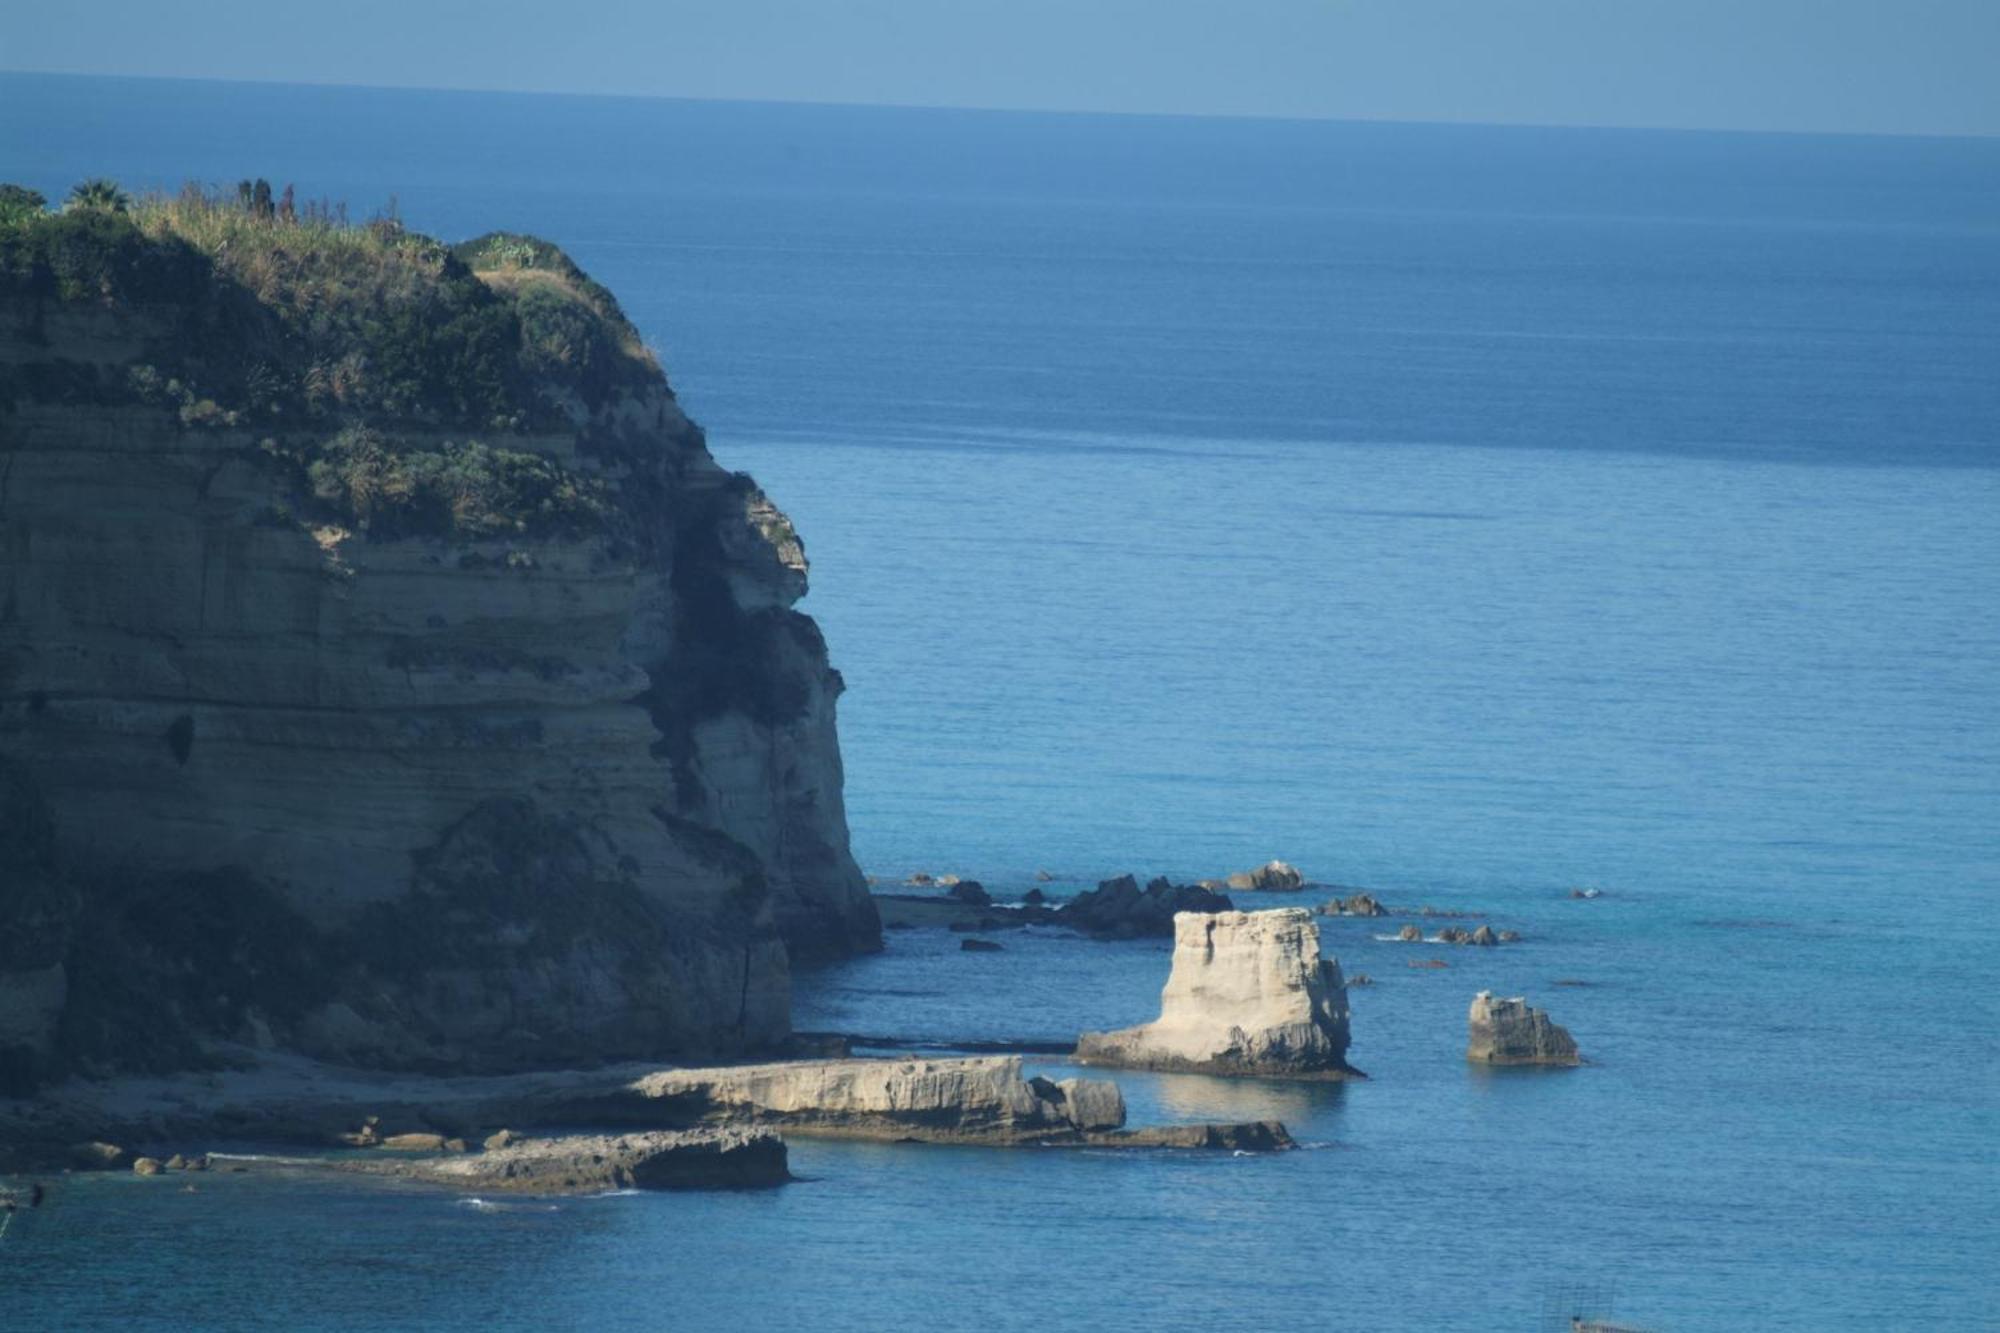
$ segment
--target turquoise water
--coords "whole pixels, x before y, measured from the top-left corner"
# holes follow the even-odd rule
[[[1200,877],[1278,857],[1396,904],[1483,912],[1527,938],[1420,971],[1375,921],[1327,921],[1325,948],[1379,983],[1353,992],[1359,1085],[1327,1088],[1121,1075],[1137,1119],[1278,1116],[1311,1148],[1275,1160],[794,1145],[804,1183],[773,1195],[606,1199],[495,1213],[422,1194],[322,1190],[219,1177],[188,1196],[125,1180],[78,1180],[0,1246],[0,1277],[31,1326],[552,1327],[1152,1327],[1537,1328],[1579,1301],[1655,1328],[1991,1328],[2000,1210],[1993,957],[2000,803],[2000,143],[1332,125],[751,107],[0,77],[0,175],[55,192],[89,172],[137,186],[262,173],[457,237],[500,225],[554,236],[621,296],[725,462],[752,470],[799,522],[814,561],[813,611],[849,684],[841,718],[856,852],[874,874],[953,871],[1019,890],[1043,867],[1072,887],[1121,870]],[[983,955],[938,932],[894,932],[887,953],[799,978],[798,1024],[939,1040],[1053,1039],[1150,1015],[1166,947],[1028,932]],[[1478,988],[1525,994],[1571,1028],[1593,1065],[1575,1073],[1484,1075],[1462,1063],[1464,1007]]]

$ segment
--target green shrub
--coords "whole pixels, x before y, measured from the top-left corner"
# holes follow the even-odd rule
[[[605,530],[615,511],[607,486],[601,479],[573,474],[542,454],[492,447],[476,441],[409,448],[369,428],[351,428],[334,437],[306,467],[312,497],[329,515],[377,538],[427,536],[474,540],[506,536],[573,537]]]

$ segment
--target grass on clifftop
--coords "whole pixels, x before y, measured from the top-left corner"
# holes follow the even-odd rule
[[[558,421],[565,400],[594,408],[622,388],[658,380],[660,369],[612,297],[554,246],[533,238],[498,232],[454,247],[407,229],[391,217],[356,224],[325,203],[296,206],[289,189],[277,200],[262,181],[231,194],[189,186],[178,194],[129,199],[108,181],[81,184],[59,212],[20,186],[0,186],[0,294],[58,301],[176,308],[190,324],[171,363],[149,366],[160,391],[193,411],[191,424],[259,424],[339,417],[493,431],[520,430]]]

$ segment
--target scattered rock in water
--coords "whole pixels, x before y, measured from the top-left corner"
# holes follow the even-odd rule
[[[1431,958],[1433,959],[1409,960],[1407,965],[1411,968],[1422,969],[1447,969],[1451,965],[1443,959]]]
[[[122,1147],[101,1141],[92,1141],[72,1145],[68,1151],[69,1158],[77,1169],[102,1171],[125,1170],[132,1164],[132,1155]]]
[[[945,874],[937,877],[935,881],[937,886],[947,888],[955,887],[961,883],[961,877],[954,874]]]
[[[1054,882],[1055,876],[1051,873],[1045,870],[1036,870],[1034,877],[1038,882],[1045,883]]]
[[[1309,912],[1294,908],[1255,912],[1185,913],[1177,916],[1172,971],[1162,995],[1161,1017],[1152,1023],[1113,1032],[1082,1034],[1075,1056],[1082,1063],[1232,1075],[1335,1077],[1353,1073],[1344,1058],[1349,1042],[1349,1013],[1338,961],[1320,958],[1318,928]]]
[[[1521,936],[1518,931],[1510,930],[1501,930],[1498,934],[1498,940],[1502,943],[1520,942]]]
[[[1400,928],[1396,938],[1402,942],[1422,942],[1423,936],[1421,928],[1413,924],[1408,924]]]
[[[1233,910],[1234,904],[1226,897],[1195,886],[1173,886],[1161,877],[1143,892],[1130,874],[1101,882],[1097,889],[1080,895],[1054,913],[1054,922],[1098,937],[1121,938],[1174,935],[1177,913],[1215,913]]]
[[[131,1169],[133,1173],[142,1176],[153,1176],[161,1174],[165,1168],[162,1162],[150,1156],[141,1156],[133,1161]]]
[[[966,938],[961,941],[960,947],[962,951],[971,952],[998,952],[1003,950],[1003,946],[997,942],[975,938]]]
[[[1593,987],[1595,983],[1586,980],[1576,979],[1558,979],[1553,984],[1560,987],[1583,988]]]
[[[1569,897],[1574,900],[1587,900],[1596,899],[1603,896],[1603,890],[1595,888],[1574,888],[1569,892]]]
[[[1357,973],[1347,979],[1346,986],[1350,988],[1371,986],[1375,984],[1373,978],[1367,973]]]
[[[1489,925],[1481,925],[1472,932],[1465,942],[1473,946],[1486,947],[1494,947],[1500,942],[1499,938]]]
[[[447,1141],[444,1135],[432,1133],[411,1132],[392,1135],[381,1140],[379,1147],[385,1150],[403,1152],[441,1152],[447,1149]]]
[[[1333,898],[1316,909],[1322,915],[1336,916],[1381,917],[1389,915],[1388,910],[1370,894],[1363,892],[1346,899]]]
[[[917,886],[932,886],[935,882],[934,877],[928,873],[919,871],[909,876],[906,883]]]
[[[1028,905],[1041,905],[1047,902],[1047,896],[1038,888],[1030,888],[1023,897],[1022,901]]]
[[[1440,930],[1436,938],[1437,942],[1453,944],[1466,944],[1470,938],[1469,932],[1462,928],[1456,927],[1446,927]]]
[[[1283,892],[1297,891],[1304,887],[1305,879],[1296,868],[1280,860],[1273,860],[1254,870],[1229,874],[1226,880],[1227,888],[1237,891]]]
[[[1498,999],[1483,990],[1476,995],[1469,1012],[1467,1058],[1476,1063],[1503,1065],[1541,1065],[1574,1066],[1581,1063],[1575,1041],[1567,1031],[1551,1021],[1545,1011],[1530,1008],[1521,997]]]
[[[164,1169],[168,1171],[180,1171],[185,1170],[187,1166],[186,1160],[180,1153],[174,1153],[162,1164]]]
[[[987,906],[993,900],[978,880],[954,880],[949,889],[948,896],[954,900],[972,906]]]
[[[191,1172],[204,1172],[211,1169],[211,1159],[208,1153],[199,1153],[187,1158],[184,1165],[184,1169]]]

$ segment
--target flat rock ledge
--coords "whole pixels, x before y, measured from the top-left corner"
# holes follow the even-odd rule
[[[711,1160],[721,1187],[756,1184],[733,1175],[783,1169],[782,1135],[991,1146],[1187,1147],[1262,1150],[1290,1146],[1282,1126],[1262,1123],[1125,1128],[1126,1104],[1116,1084],[1104,1079],[1028,1077],[1019,1055],[940,1058],[839,1058],[693,1068],[633,1067],[482,1077],[374,1075],[284,1057],[262,1070],[66,1085],[64,1095],[32,1104],[0,1102],[0,1172],[50,1168],[129,1169],[131,1156],[116,1140],[138,1138],[144,1145],[231,1142],[369,1148],[368,1155],[325,1160],[355,1163],[350,1169],[475,1189],[537,1190],[575,1178],[575,1189],[671,1188],[654,1180],[706,1181]],[[520,1138],[512,1131],[539,1128],[553,1135],[576,1125],[627,1133],[610,1139]],[[296,1158],[287,1163],[306,1169],[322,1159]]]
[[[597,1194],[618,1190],[705,1190],[768,1188],[790,1181],[787,1147],[777,1133],[754,1130],[649,1131],[634,1134],[518,1139],[491,1151],[425,1158],[365,1159],[326,1159],[334,1169],[405,1179],[471,1193],[517,1193],[543,1195]]]
[[[1492,1065],[1534,1065],[1572,1067],[1582,1064],[1576,1043],[1568,1031],[1552,1021],[1544,1010],[1530,1008],[1522,997],[1496,998],[1484,990],[1476,995],[1469,1010],[1467,1059],[1474,1063]]]
[[[1337,960],[1320,958],[1318,929],[1311,913],[1300,908],[1256,912],[1184,913],[1175,917],[1175,947],[1160,1018],[1149,1024],[1111,1032],[1082,1034],[1075,1052],[1079,1063],[1220,1075],[1326,1079],[1358,1075],[1344,1060],[1349,1043],[1349,1012],[1344,981]]]

